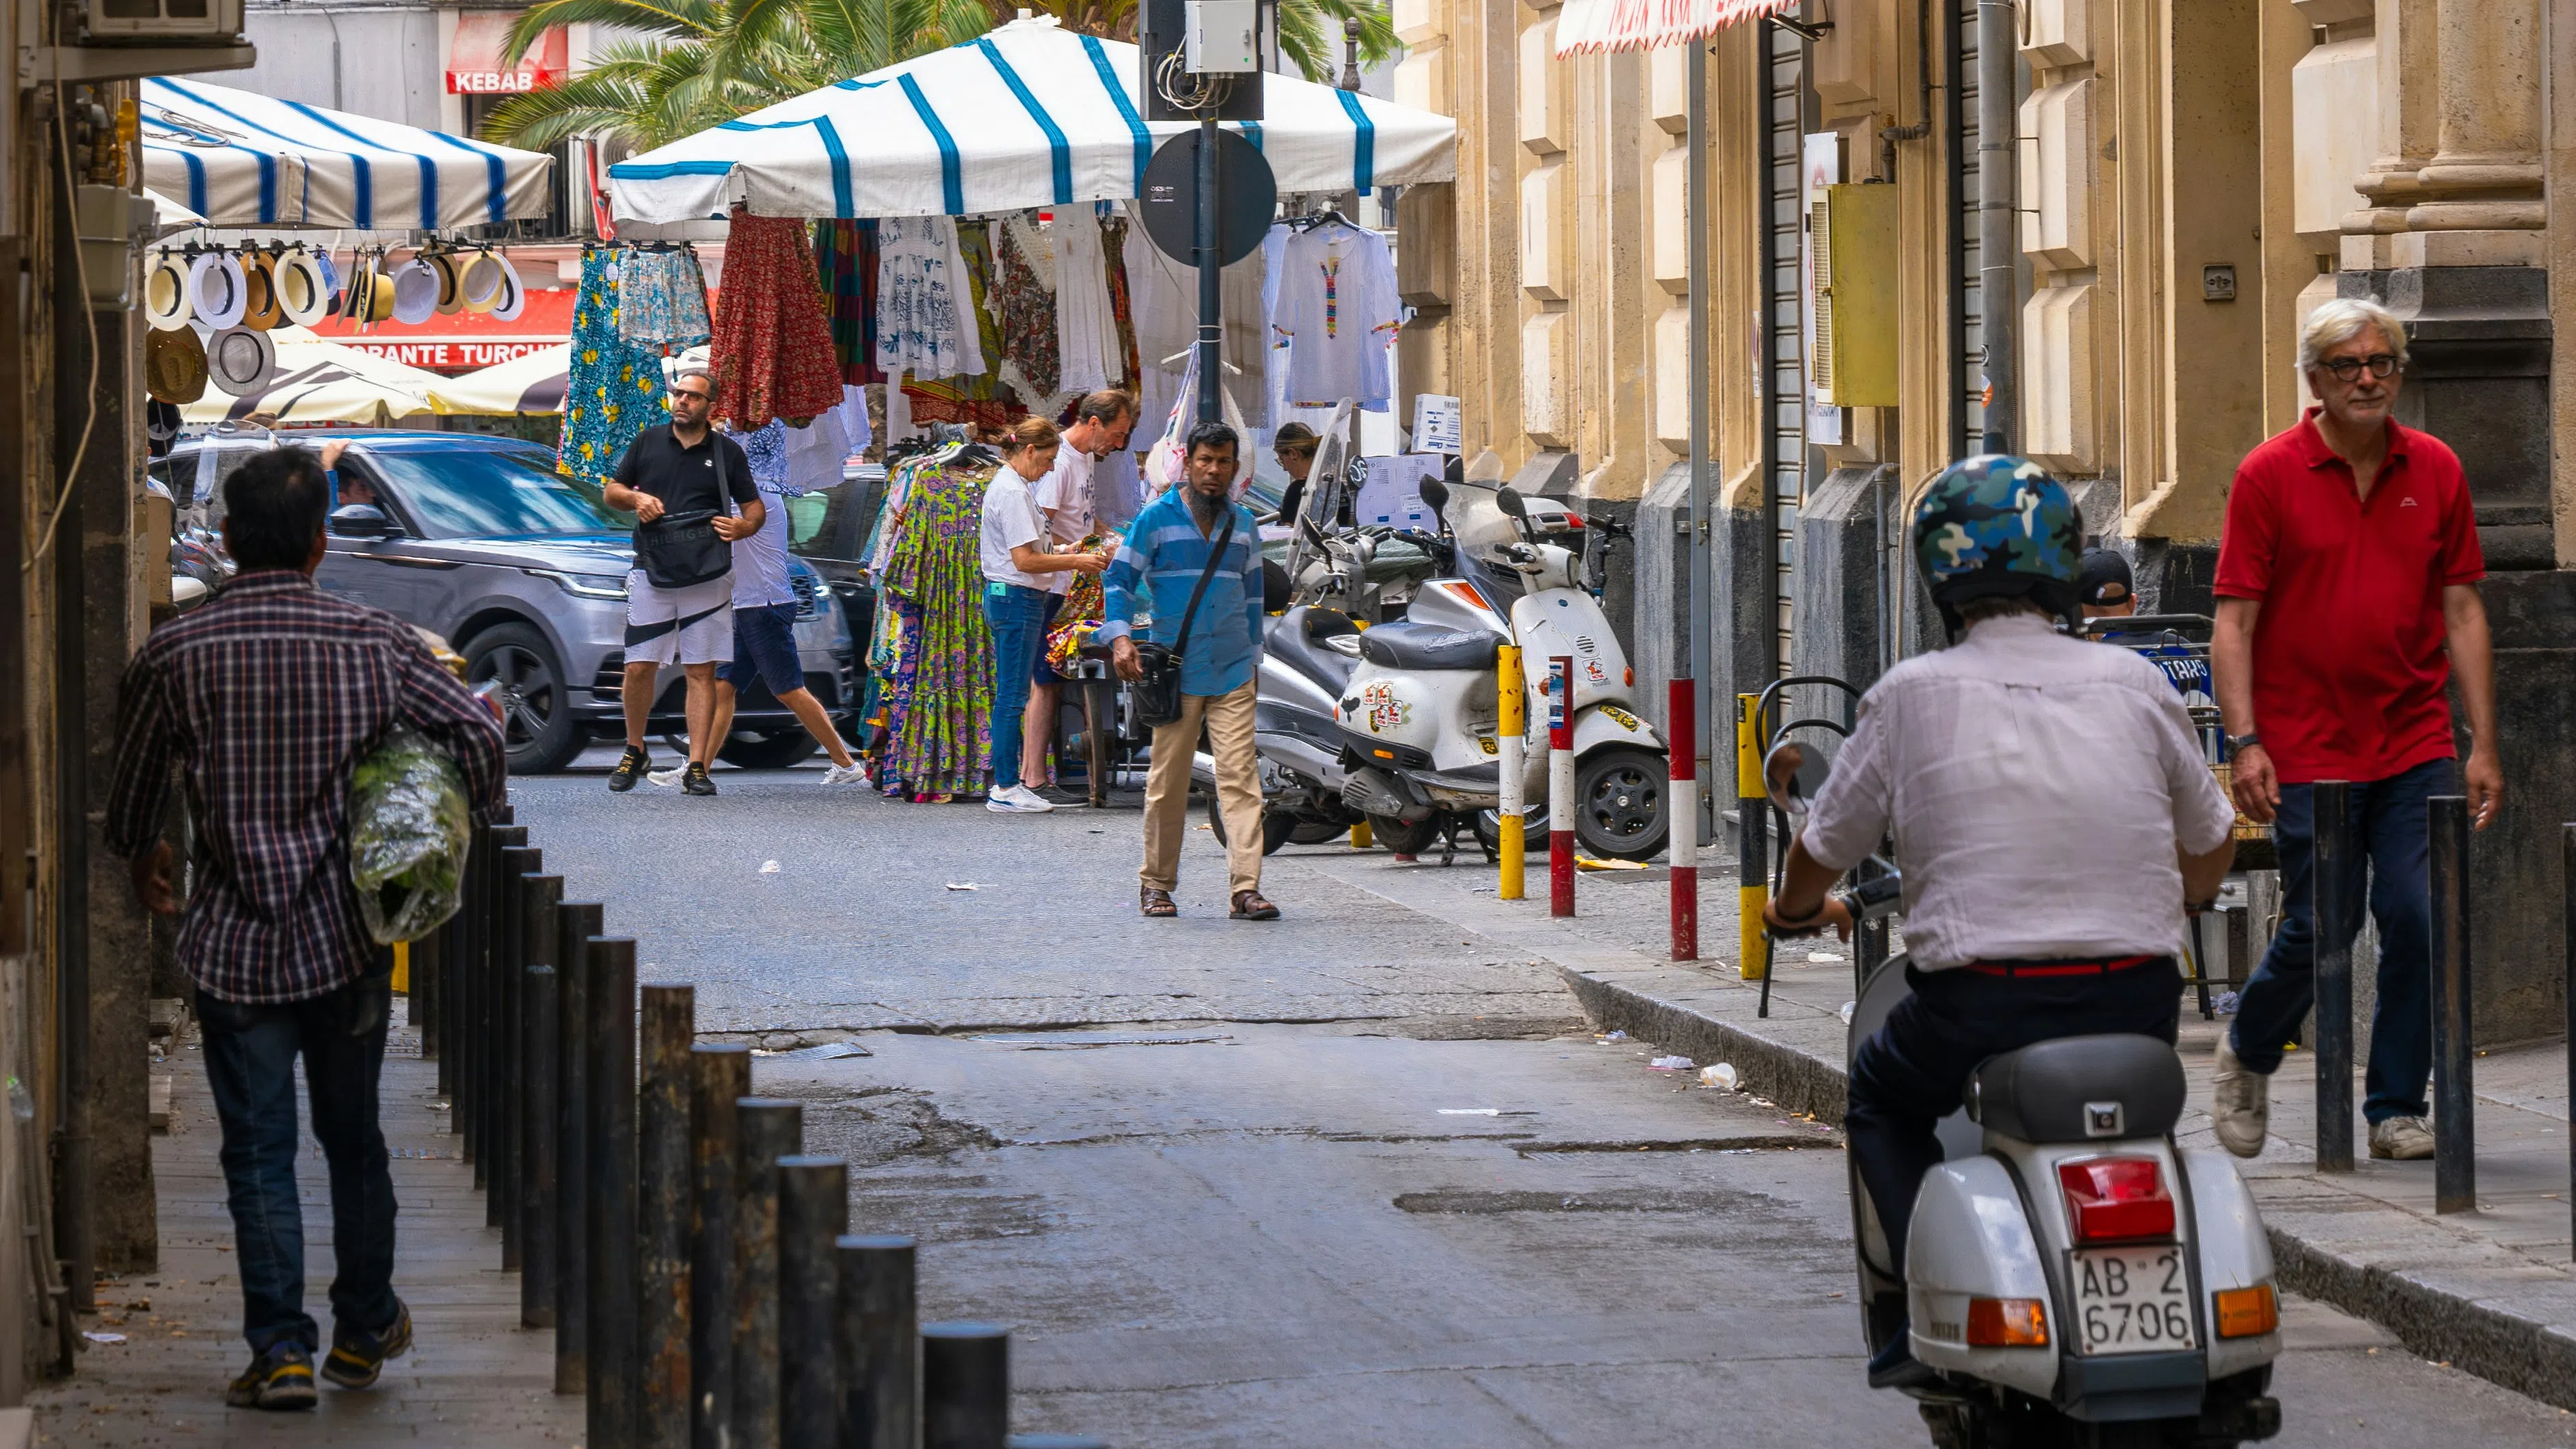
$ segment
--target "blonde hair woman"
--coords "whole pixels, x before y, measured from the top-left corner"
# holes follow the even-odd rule
[[[1032,676],[1052,598],[1044,576],[1068,571],[1096,575],[1108,566],[1108,554],[1091,552],[1050,553],[1046,526],[1030,489],[1051,470],[1062,439],[1055,425],[1033,416],[1012,426],[1003,443],[1004,463],[988,485],[982,506],[981,559],[985,580],[984,609],[994,643],[996,682],[991,723],[991,764],[993,779],[986,808],[997,813],[1045,813],[1055,808],[1021,782],[1023,720]]]

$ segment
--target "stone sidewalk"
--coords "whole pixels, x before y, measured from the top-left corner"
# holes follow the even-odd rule
[[[2431,1163],[2369,1160],[2355,1081],[2355,1171],[2323,1174],[2314,1168],[2314,1059],[2295,1052],[2273,1081],[2272,1137],[2260,1157],[2241,1165],[2266,1218],[2282,1286],[2384,1325],[2414,1351],[2565,1409],[2576,1409],[2576,1236],[2571,1230],[2567,1048],[2557,1040],[2483,1052],[2476,1063],[2479,1206],[2472,1213],[2434,1214]],[[1666,961],[1668,877],[1663,870],[1582,876],[1575,920],[1549,917],[1543,862],[1533,862],[1530,900],[1497,900],[1492,868],[1397,867],[1384,854],[1349,856],[1329,867],[1336,878],[1524,949],[1556,965],[1600,1031],[1619,1030],[1702,1064],[1732,1063],[1745,1090],[1823,1122],[1839,1123],[1844,1108],[1845,1004],[1855,996],[1850,947],[1831,940],[1781,946],[1768,1017],[1759,1015],[1759,985],[1738,979],[1734,868],[1721,862],[1703,866],[1699,965]],[[2206,1109],[2215,1046],[2226,1019],[2204,1020],[2186,994],[2180,1044],[2192,1092],[2178,1133],[2185,1145],[2215,1146]]]
[[[310,1413],[280,1414],[227,1408],[222,1394],[249,1357],[239,1332],[241,1302],[212,1102],[192,1031],[171,1051],[171,1128],[152,1143],[159,1200],[159,1271],[100,1283],[100,1313],[82,1320],[85,1331],[122,1341],[87,1340],[75,1375],[34,1393],[40,1443],[121,1449],[179,1445],[272,1446],[326,1443],[351,1449],[398,1445],[577,1446],[584,1436],[584,1402],[552,1394],[552,1333],[519,1328],[519,1276],[501,1271],[499,1234],[484,1227],[485,1206],[437,1102],[435,1065],[421,1060],[419,1039],[397,1016],[382,1078],[382,1109],[400,1212],[395,1286],[413,1311],[417,1343],[369,1392],[345,1392],[323,1383],[319,1408]],[[327,1167],[307,1124],[299,1167],[308,1260],[307,1306],[328,1334],[332,1238]]]

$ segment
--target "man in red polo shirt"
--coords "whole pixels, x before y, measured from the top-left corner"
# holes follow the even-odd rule
[[[2473,824],[2485,829],[2501,801],[2489,630],[2477,586],[2484,565],[2459,460],[2446,445],[2389,417],[2408,360],[2403,326],[2380,305],[2341,298],[2313,312],[2301,337],[2300,364],[2321,406],[2243,460],[2230,493],[2216,581],[2217,616],[2212,655],[2219,704],[2230,736],[2235,802],[2250,819],[2273,824],[2281,875],[2282,921],[2267,953],[2243,991],[2231,1036],[2220,1044],[2212,1114],[2219,1141],[2238,1156],[2255,1157],[2264,1143],[2268,1079],[2311,1004],[2319,924],[2312,914],[2313,782],[2348,781],[2354,841],[2343,900],[2360,902],[2366,856],[2380,949],[2365,1103],[2371,1157],[2419,1160],[2434,1154],[2424,1093],[2430,1068],[2428,800],[2464,774]],[[2458,771],[2445,687],[2456,671],[2469,718],[2472,753]],[[2323,927],[2347,945],[2359,929],[2359,911]]]

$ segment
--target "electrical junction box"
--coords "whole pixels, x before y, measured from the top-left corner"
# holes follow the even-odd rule
[[[245,21],[243,0],[84,0],[80,7],[83,29],[89,38],[119,41],[231,42],[241,34]]]
[[[1185,69],[1199,75],[1252,73],[1260,69],[1258,40],[1260,26],[1258,0],[1186,0],[1184,22]]]
[[[1898,243],[1897,187],[1886,183],[1831,184],[1822,188],[1823,204],[1810,215],[1810,251],[1814,274],[1809,278],[1815,316],[1815,341],[1810,380],[1817,401],[1840,407],[1897,405]]]

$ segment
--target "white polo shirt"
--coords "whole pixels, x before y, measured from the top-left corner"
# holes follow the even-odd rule
[[[1048,587],[1046,577],[1021,571],[1012,560],[1014,546],[1039,545],[1045,535],[1044,523],[1031,494],[1028,482],[1007,463],[997,470],[984,495],[981,511],[980,552],[982,570],[987,580],[1040,589]]]
[[[1052,514],[1049,524],[1050,536],[1062,544],[1077,544],[1092,531],[1096,518],[1093,490],[1095,458],[1068,444],[1059,446],[1051,470],[1030,487],[1035,506]],[[1046,587],[1059,594],[1069,591],[1074,574],[1066,572],[1049,575]]]
[[[1892,826],[1903,888],[1905,942],[1915,967],[1941,971],[1981,960],[2094,959],[2180,953],[2186,929],[2176,846],[2197,855],[2226,840],[2236,814],[2204,758],[2183,702],[2155,665],[2126,649],[2062,636],[2040,618],[2024,615],[1983,620],[1956,646],[1901,662],[1867,693],[1801,837],[1809,854],[1831,869],[1849,869],[1877,848]]]

